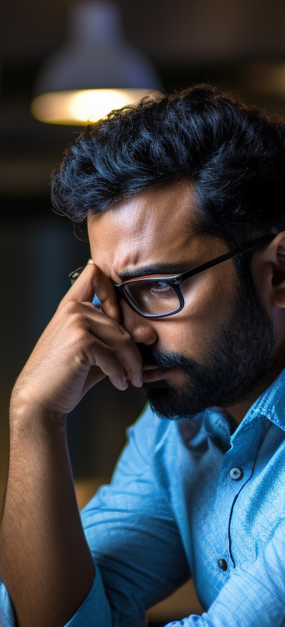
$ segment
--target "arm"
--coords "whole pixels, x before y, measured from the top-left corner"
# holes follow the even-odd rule
[[[94,564],[84,534],[77,506],[66,440],[66,416],[80,400],[86,391],[106,375],[118,389],[125,389],[129,380],[135,385],[141,385],[141,359],[138,351],[125,330],[119,324],[119,312],[111,284],[95,265],[87,265],[83,273],[62,301],[55,315],[41,337],[15,385],[11,399],[9,476],[1,532],[1,575],[13,602],[20,627],[61,627],[71,618],[90,590],[94,576]],[[91,303],[95,290],[102,303],[102,311],[98,311]]]
[[[148,408],[141,418],[128,430],[129,440],[121,456],[112,479],[111,485],[103,486],[81,513],[85,534],[96,568],[96,576],[91,589],[83,604],[73,616],[66,627],[110,627],[114,625],[128,627],[145,627],[145,610],[169,595],[189,578],[190,574],[180,534],[171,507],[166,486],[161,472],[157,478],[157,461],[153,463],[155,456],[154,452],[174,425],[156,418]],[[5,604],[5,590],[0,581],[0,608],[2,603],[6,618],[2,626],[0,613],[0,627],[8,627],[9,599]],[[11,625],[16,624],[11,619]]]

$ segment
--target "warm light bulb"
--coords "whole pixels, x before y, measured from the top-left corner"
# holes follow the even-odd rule
[[[126,105],[135,103],[145,96],[156,93],[152,90],[146,89],[90,89],[88,90],[53,92],[42,94],[36,97],[31,104],[31,111],[33,116],[40,121],[55,124],[80,125],[85,125],[89,122],[94,122],[104,117],[114,109],[118,109]]]

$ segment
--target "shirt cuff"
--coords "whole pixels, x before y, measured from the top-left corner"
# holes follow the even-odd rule
[[[110,608],[106,598],[101,575],[96,565],[96,572],[92,586],[86,598],[79,608],[70,620],[66,623],[65,627],[96,627],[111,627],[112,623]],[[16,622],[12,604],[6,588],[0,579],[0,627],[15,627]]]
[[[92,586],[85,600],[71,619],[65,626],[66,627],[91,627],[112,627],[112,621],[109,603],[107,601],[103,584],[101,574],[96,564],[95,566],[95,575]]]
[[[0,627],[11,627],[15,626],[15,617],[12,604],[7,590],[1,579],[0,580]]]

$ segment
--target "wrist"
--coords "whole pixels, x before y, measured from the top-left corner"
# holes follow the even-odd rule
[[[43,405],[35,399],[27,391],[24,387],[19,388],[15,386],[14,390],[12,392],[10,403],[10,413],[9,417],[11,429],[34,429],[37,427],[48,429],[65,430],[67,414],[60,412],[58,412]]]

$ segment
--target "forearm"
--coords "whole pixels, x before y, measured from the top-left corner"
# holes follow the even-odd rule
[[[81,524],[75,495],[73,479],[68,452],[64,417],[59,419],[38,410],[37,415],[29,416],[24,415],[11,422],[9,477],[2,524],[0,550],[1,559],[0,564],[2,578],[8,589],[15,608],[20,627],[61,627],[68,621],[87,595],[94,577],[94,566]]]
[[[84,535],[78,510],[67,445],[65,417],[79,402],[86,392],[107,375],[117,389],[126,389],[129,380],[139,388],[142,384],[142,359],[138,349],[127,332],[120,326],[120,312],[112,284],[95,265],[89,264],[63,299],[49,324],[39,339],[14,387],[11,400],[10,437],[10,465],[0,544],[0,571],[15,607],[20,627],[61,627],[69,620],[88,594],[94,578],[94,564]],[[95,292],[103,306],[99,312],[92,304]]]

